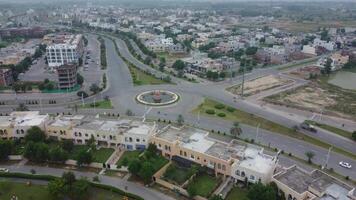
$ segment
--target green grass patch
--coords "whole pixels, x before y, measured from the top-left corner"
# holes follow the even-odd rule
[[[8,199],[10,200],[13,195],[17,196],[19,200],[53,200],[56,199],[52,197],[49,193],[46,185],[27,185],[23,183],[18,183],[7,181],[0,181],[0,199]],[[88,198],[87,200],[95,200],[102,199],[109,200],[122,199],[123,197],[122,195],[106,190],[91,187],[88,191],[89,191]]]
[[[197,172],[197,168],[195,167],[187,168],[181,167],[177,164],[173,162],[167,169],[163,176],[164,178],[165,179],[171,182],[173,182],[177,185],[181,185],[186,181],[193,175]]]
[[[86,103],[86,104],[80,106],[80,108],[87,109],[92,108],[96,107],[94,108],[101,109],[111,109],[113,108],[111,100],[101,100],[103,101],[98,101],[94,103],[95,102],[90,103]]]
[[[296,61],[294,64],[293,62],[291,63],[285,64],[279,67],[278,66],[278,70],[284,70],[289,69],[295,67],[311,64],[316,62],[319,58],[317,57],[313,58],[309,58],[301,61]]]
[[[188,185],[188,190],[191,189],[195,191],[197,195],[199,195],[205,197],[209,197],[209,196],[218,185],[220,181],[216,178],[204,173],[203,174],[199,174],[195,177],[193,181],[191,181]]]
[[[242,188],[235,187],[232,189],[231,190],[226,197],[226,200],[250,200],[247,197],[248,190],[247,192],[247,190]]]
[[[113,153],[114,151],[114,149],[110,148],[101,148],[98,150],[93,151],[93,162],[105,163]]]
[[[143,152],[139,151],[125,151],[120,158],[117,163],[116,162],[117,167],[126,166],[133,160],[136,159],[138,159],[140,154]],[[125,164],[126,163],[128,164]]]
[[[286,127],[273,122],[258,116],[243,111],[238,109],[232,112],[230,112],[226,109],[227,105],[224,109],[219,110],[219,113],[225,113],[226,116],[223,119],[227,120],[233,122],[237,121],[241,123],[256,127],[260,124],[260,128],[273,132],[284,135],[304,141],[323,148],[327,149],[332,146],[327,143],[299,132],[291,128]],[[194,114],[198,114],[199,112],[204,115],[217,118],[222,119],[222,118],[214,114],[206,114],[206,110],[214,110],[216,104],[220,104],[219,102],[209,99],[205,99],[204,102],[191,112]],[[338,147],[333,147],[333,151],[342,154],[356,160],[356,155],[350,152]]]
[[[351,139],[352,139],[352,133],[344,130],[342,129],[337,128],[329,125],[319,123],[314,121],[308,120],[306,120],[307,123],[317,126],[321,128],[337,134],[344,137]]]
[[[133,82],[135,86],[146,85],[152,85],[165,84],[169,83],[169,82],[159,79],[152,75],[137,68],[130,64],[129,65],[129,70],[131,74],[133,81]]]
[[[77,156],[80,151],[84,150],[88,151],[90,147],[86,145],[75,145],[73,149],[70,153],[69,155],[69,159],[71,159],[76,160]]]

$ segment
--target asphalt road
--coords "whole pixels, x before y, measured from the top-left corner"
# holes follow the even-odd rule
[[[108,75],[108,87],[103,93],[89,98],[85,101],[90,101],[94,98],[99,99],[107,95],[112,99],[115,109],[106,112],[113,113],[123,113],[128,109],[132,110],[136,115],[141,116],[147,111],[147,107],[139,104],[134,100],[135,96],[140,92],[153,89],[166,89],[178,93],[181,97],[179,102],[171,106],[157,108],[153,108],[145,117],[176,120],[178,114],[183,114],[186,122],[192,125],[198,126],[210,130],[220,130],[227,133],[232,125],[230,122],[203,117],[198,118],[189,113],[191,110],[201,103],[204,97],[208,97],[239,109],[265,118],[288,127],[292,127],[300,123],[300,118],[293,116],[293,113],[287,113],[257,105],[246,100],[238,99],[234,99],[235,96],[225,91],[226,85],[237,84],[241,81],[241,77],[236,77],[231,81],[227,81],[217,84],[211,83],[199,84],[188,82],[180,79],[172,78],[176,85],[153,85],[134,87],[132,81],[128,68],[125,63],[116,53],[114,46],[111,40],[105,39],[107,49]],[[260,129],[259,134],[256,141],[267,146],[275,147],[303,158],[306,151],[313,151],[315,154],[314,162],[318,164],[324,164],[326,158],[327,150],[296,139],[285,136]],[[350,163],[355,167],[356,161],[339,154],[331,153],[328,166],[333,168],[336,172],[350,177],[356,180],[356,170],[351,170],[343,168],[338,165],[338,161],[345,161]],[[343,140],[333,134],[319,131],[319,133],[312,136],[339,147],[345,148],[351,152],[356,152],[355,144],[353,141]],[[121,55],[138,67],[147,70],[153,71],[158,74],[163,74],[142,63],[132,56],[123,41],[116,39]],[[246,75],[246,80],[252,79],[269,74],[276,74],[280,71],[268,69],[256,70]],[[52,113],[61,112],[74,112],[65,105],[53,105],[50,107],[42,107],[43,112],[48,112]],[[243,133],[242,138],[256,138],[256,128],[244,125],[242,125]],[[105,111],[93,110],[79,111],[88,114],[94,114]],[[38,109],[38,106],[33,106],[32,109]],[[0,108],[9,109],[5,107]]]

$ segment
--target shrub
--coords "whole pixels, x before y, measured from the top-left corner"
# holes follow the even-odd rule
[[[216,109],[224,109],[226,107],[222,104],[218,104],[214,106]]]
[[[226,117],[226,114],[224,113],[218,113],[218,116],[221,117]]]
[[[94,103],[90,103],[90,107],[97,107],[101,104],[100,103],[96,102]]]
[[[229,112],[233,112],[237,109],[230,107],[228,107],[227,110]]]
[[[215,110],[210,109],[205,111],[207,112],[205,113],[212,115],[216,114],[215,113]]]

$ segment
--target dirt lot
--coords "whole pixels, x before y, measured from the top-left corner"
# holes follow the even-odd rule
[[[254,95],[260,92],[278,87],[288,84],[292,82],[292,80],[284,79],[284,78],[272,75],[268,75],[268,76],[261,77],[256,79],[245,82],[244,91],[244,96],[249,96]],[[226,89],[233,94],[240,94],[241,92],[241,84],[230,87],[230,88]]]
[[[315,112],[320,112],[322,109],[325,114],[334,115],[341,117],[356,119],[356,104],[353,102],[356,102],[356,91],[343,89],[339,87],[327,84],[326,80],[320,80],[309,83],[308,85],[267,97],[263,100],[270,103],[292,107],[299,109],[312,111]]]

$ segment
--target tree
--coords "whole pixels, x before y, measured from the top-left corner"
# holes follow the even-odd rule
[[[352,136],[353,140],[355,140],[356,142],[356,131],[353,131]]]
[[[219,195],[215,195],[217,194],[213,195],[213,196],[208,199],[210,200],[223,200],[223,198]]]
[[[12,85],[12,89],[16,92],[17,92],[21,90],[21,85],[22,87],[21,83],[17,82],[16,82]]]
[[[126,115],[129,116],[134,116],[134,113],[129,109],[126,110]]]
[[[84,79],[82,75],[78,73],[77,76],[77,83],[78,85],[82,85],[84,81]]]
[[[184,119],[182,115],[180,113],[177,118],[177,122],[179,126],[182,126],[184,123]]]
[[[353,46],[351,47],[356,47],[356,40],[353,40],[351,44]]]
[[[49,156],[49,148],[47,144],[41,142],[37,143],[32,142],[34,141],[29,141],[26,145],[24,151],[24,157],[30,160],[30,161],[39,162],[44,162],[48,160]]]
[[[65,184],[68,185],[70,189],[71,189],[73,185],[76,180],[76,178],[73,172],[69,171],[70,172],[64,172],[62,175],[62,179],[63,179]]]
[[[242,132],[242,130],[240,126],[239,122],[234,122],[233,125],[233,127],[231,127],[230,132],[231,135],[235,138],[237,138]]]
[[[132,160],[129,164],[128,169],[130,173],[135,174],[137,175],[139,172],[141,168],[141,161],[137,159]]]
[[[7,160],[9,155],[10,155],[13,147],[13,145],[12,141],[8,140],[1,140],[0,138],[0,160]]]
[[[94,93],[94,94],[98,94],[96,93],[100,92],[100,90],[101,90],[99,86],[93,83],[90,87],[90,91]]]
[[[186,66],[184,62],[181,60],[176,60],[172,66],[175,70],[179,71],[183,70]]]
[[[315,155],[315,153],[311,151],[307,151],[306,153],[305,151],[305,155],[308,159],[308,163],[312,163],[312,160]]]
[[[159,66],[159,70],[163,72],[164,70],[165,64],[166,66],[166,61],[165,57],[161,57],[160,60]]]
[[[149,152],[153,153],[151,154],[156,154],[158,150],[156,145],[152,143],[151,142],[148,146],[146,151]]]
[[[77,97],[78,95],[80,98],[84,97],[82,98],[87,98],[89,95],[84,91],[78,91],[77,93]]]
[[[65,194],[67,194],[69,192],[65,182],[62,178],[56,178],[48,183],[48,187],[47,187],[50,194],[57,199],[64,199]]]
[[[248,47],[245,52],[247,54],[245,55],[251,56],[256,54],[258,49],[257,47]]]
[[[30,141],[37,142],[41,142],[45,141],[46,137],[45,133],[37,126],[35,126],[31,127],[31,128],[27,130],[27,135],[25,136],[25,140],[26,142]]]
[[[68,156],[66,152],[60,147],[55,147],[51,149],[50,148],[49,155],[49,160],[53,162],[58,162],[63,163],[67,160]]]
[[[153,175],[155,171],[153,166],[150,162],[146,161],[147,162],[144,162],[139,172],[139,175],[144,181],[146,183],[150,182]]]
[[[325,74],[330,75],[332,66],[331,67],[332,61],[330,58],[328,58],[324,66],[324,70]]]
[[[75,181],[72,187],[70,194],[71,199],[80,200],[85,199],[85,198],[88,194],[88,192],[90,185],[87,180],[81,179],[82,180]]]
[[[65,151],[70,152],[73,150],[74,146],[74,144],[72,140],[62,140],[61,142],[61,146]]]
[[[248,192],[247,197],[251,200],[275,200],[276,198],[276,192],[272,187],[268,185],[266,186],[261,183],[257,183],[252,186]]]
[[[78,166],[82,166],[84,164],[89,164],[91,163],[93,158],[92,159],[92,155],[91,151],[88,151],[84,149],[80,151],[77,156],[77,164]]]

